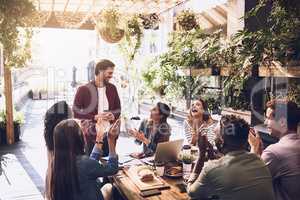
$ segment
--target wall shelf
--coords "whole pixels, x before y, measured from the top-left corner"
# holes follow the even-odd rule
[[[294,78],[292,77],[299,78],[300,78],[300,66],[282,66],[278,63],[273,62],[272,66],[260,66],[259,69],[259,76],[262,77],[287,77]]]
[[[211,68],[193,68],[192,66],[191,71],[187,66],[186,68],[177,70],[177,73],[183,76],[214,76],[218,75],[223,76],[229,76],[230,72],[230,68],[228,67],[223,67],[219,69],[221,70],[215,70],[220,72],[214,72],[218,74],[215,74],[213,73],[213,69]]]
[[[197,69],[192,67],[191,70],[187,67],[188,68],[182,69],[177,70],[177,73],[183,76],[211,76],[212,74],[212,69],[210,68],[203,68]]]
[[[229,76],[230,72],[230,67],[222,67],[220,70],[220,76]]]

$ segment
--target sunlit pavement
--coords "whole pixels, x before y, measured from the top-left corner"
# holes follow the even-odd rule
[[[54,100],[28,100],[25,106],[24,104],[22,111],[24,112],[26,122],[22,128],[21,141],[11,146],[0,146],[0,153],[6,156],[6,166],[3,167],[5,172],[0,177],[0,200],[18,199],[27,200],[43,199],[45,187],[44,186],[46,169],[47,167],[47,155],[43,135],[43,118],[46,111],[54,102]],[[136,152],[141,150],[141,146],[136,145],[133,138],[125,137],[120,137],[117,146],[117,151],[119,155],[128,155],[129,153]],[[182,138],[182,134],[181,123],[171,119],[169,121],[172,127],[172,134],[171,139]],[[141,118],[146,118],[148,114],[142,111]]]

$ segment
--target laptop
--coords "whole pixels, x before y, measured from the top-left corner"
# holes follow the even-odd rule
[[[142,159],[143,162],[147,164],[152,165],[154,164],[154,160],[157,163],[162,162],[166,162],[173,161],[177,160],[178,154],[180,153],[184,140],[182,139],[178,140],[176,140],[167,142],[159,143],[157,145],[156,151],[154,156]]]

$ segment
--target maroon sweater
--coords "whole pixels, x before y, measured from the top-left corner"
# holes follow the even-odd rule
[[[76,93],[72,109],[74,113],[74,117],[80,119],[85,119],[94,120],[94,116],[98,114],[98,91],[94,81],[91,82],[79,87]],[[109,111],[113,113],[116,119],[120,116],[121,110],[121,108],[119,96],[116,88],[113,84],[109,83],[106,86],[106,94],[108,101],[109,107]]]

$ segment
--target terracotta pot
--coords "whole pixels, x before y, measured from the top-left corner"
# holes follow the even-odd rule
[[[111,30],[108,28],[101,28],[97,30],[99,31],[98,32],[103,40],[109,43],[116,43],[118,42],[123,38],[124,34],[124,30],[120,29],[118,29],[116,30],[116,34],[111,34]]]

